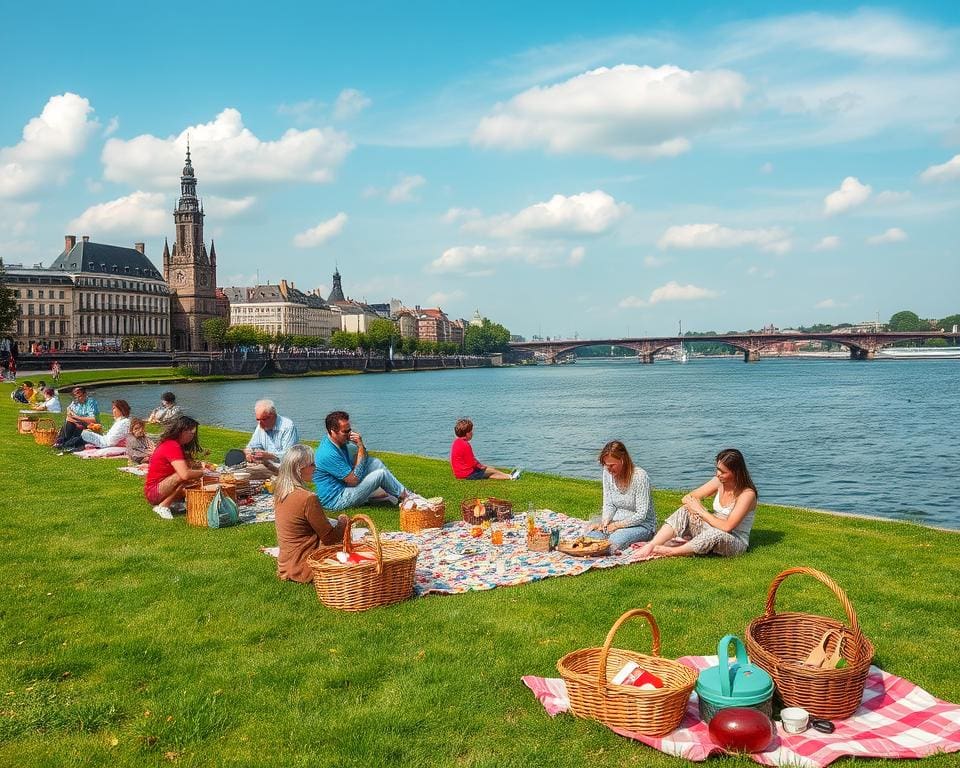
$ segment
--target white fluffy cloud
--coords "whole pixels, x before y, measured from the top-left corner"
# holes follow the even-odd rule
[[[349,219],[345,212],[339,212],[333,217],[320,223],[316,226],[296,235],[293,240],[294,245],[299,248],[309,248],[322,245],[340,234]]]
[[[462,230],[503,238],[534,236],[600,235],[608,231],[629,211],[629,206],[618,202],[606,192],[597,190],[567,197],[557,193],[549,201],[537,203],[514,214],[506,214],[485,218],[468,218],[462,226]]]
[[[482,213],[478,208],[471,208],[469,209],[456,207],[448,209],[442,218],[446,223],[453,223],[467,219],[475,219],[481,217]]]
[[[162,234],[170,228],[170,217],[166,196],[161,193],[153,193],[137,191],[129,195],[110,201],[92,206],[67,224],[67,229],[73,232],[90,235],[95,239],[99,233],[129,233],[135,235],[149,236]]]
[[[263,141],[244,126],[241,112],[227,107],[211,122],[188,127],[175,136],[163,138],[145,134],[126,141],[115,137],[107,141],[101,154],[107,180],[143,185],[153,189],[176,189],[188,137],[198,179],[207,186],[225,186],[253,182],[330,182],[336,169],[354,147],[345,134],[333,129],[288,130],[276,141]]]
[[[69,161],[83,151],[90,136],[96,131],[98,124],[92,117],[93,109],[88,100],[70,92],[49,98],[39,116],[32,118],[23,128],[21,141],[14,146],[0,148],[0,197],[15,198],[30,194],[48,183],[61,183],[70,173]]]
[[[355,89],[344,89],[338,96],[334,104],[333,113],[336,120],[345,120],[356,116],[365,109],[371,105],[371,100],[360,91]]]
[[[448,292],[438,291],[433,293],[427,297],[427,305],[440,307],[453,301],[464,298],[465,291],[458,289]]]
[[[401,203],[418,201],[415,191],[426,184],[426,179],[420,175],[409,175],[401,178],[399,182],[395,185],[387,192],[386,197],[387,201],[394,204]]]
[[[881,245],[902,242],[908,239],[907,233],[902,228],[894,227],[888,229],[881,234],[867,238],[867,243],[873,245]]]
[[[780,254],[788,252],[792,246],[788,232],[780,228],[754,229],[737,229],[725,227],[716,223],[699,223],[695,224],[670,226],[658,240],[658,247],[662,249],[726,249],[747,246],[753,246],[762,251]]]
[[[603,67],[588,71],[555,85],[534,87],[497,106],[493,113],[483,118],[473,133],[473,141],[481,146],[516,149],[541,146],[554,153],[584,152],[602,154],[622,159],[644,157],[674,156],[689,150],[690,143],[687,137],[731,120],[742,108],[747,90],[746,80],[737,73],[725,70],[705,71],[687,71],[674,66],[653,67],[622,64],[611,68]]]
[[[575,247],[571,251],[561,244],[546,244],[544,245],[514,245],[495,247],[485,245],[455,246],[447,249],[426,267],[427,272],[438,274],[461,274],[471,277],[485,276],[493,274],[495,266],[502,262],[522,263],[545,269],[555,268],[564,264],[575,267],[586,252]]]
[[[254,196],[246,196],[242,198],[235,199],[216,196],[209,196],[204,199],[206,213],[210,214],[213,219],[218,220],[234,218],[239,216],[247,212],[255,205],[257,198]]]
[[[940,182],[960,180],[960,154],[957,154],[945,163],[928,167],[921,175],[921,179],[925,182]]]
[[[872,186],[863,184],[855,177],[847,176],[842,182],[839,188],[826,196],[824,200],[824,213],[829,216],[843,212],[859,206],[866,202],[872,193]]]
[[[833,235],[829,235],[822,238],[814,247],[814,251],[827,251],[836,249],[840,244],[840,240],[839,236]]]
[[[719,294],[715,291],[690,284],[683,285],[671,280],[666,284],[654,289],[647,300],[634,296],[627,296],[618,303],[621,308],[637,308],[649,306],[664,302],[681,301],[690,301],[713,298]]]

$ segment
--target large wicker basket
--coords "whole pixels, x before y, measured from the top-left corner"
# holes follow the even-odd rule
[[[17,430],[18,434],[30,434],[35,430],[36,424],[36,420],[31,416],[27,414],[19,414],[17,422]]]
[[[222,486],[218,483],[206,483],[202,477],[197,485],[185,488],[186,521],[190,525],[200,527],[208,527],[207,513],[210,504],[218,490],[222,490],[224,494],[236,501],[237,495],[235,486]]]
[[[609,727],[632,731],[650,736],[663,736],[676,729],[683,720],[688,700],[697,680],[697,672],[679,662],[660,657],[660,633],[653,616],[648,610],[634,609],[623,614],[610,629],[602,647],[582,649],[568,654],[558,661],[557,667],[566,685],[573,713],[579,717],[597,720]],[[637,615],[647,619],[652,631],[652,655],[611,647],[615,635],[624,622]],[[649,690],[623,685],[615,685],[610,681],[624,665],[631,661],[663,680],[663,688]]]
[[[415,507],[407,509],[401,506],[399,514],[399,521],[401,532],[416,533],[426,529],[443,527],[446,508],[444,503],[441,499],[438,503],[431,504],[423,508]]]
[[[52,418],[46,417],[37,420],[33,433],[36,444],[46,446],[53,446],[59,431],[55,421]]]
[[[485,520],[493,522],[511,519],[513,506],[511,501],[490,497],[485,499],[471,498],[461,501],[460,507],[463,520],[472,525],[479,525]],[[478,503],[482,503],[484,510],[482,514],[477,514],[476,507]]]
[[[352,517],[344,533],[343,543],[322,547],[310,555],[307,562],[313,571],[315,588],[320,602],[331,608],[356,612],[403,601],[413,594],[416,561],[420,550],[413,544],[390,541],[382,542],[373,521],[365,515],[359,514]],[[329,562],[340,551],[347,552],[373,552],[376,560],[345,564]],[[352,526],[358,521],[364,523],[370,530],[371,536],[354,545],[352,539]]]
[[[795,567],[782,572],[772,582],[768,592],[764,614],[750,622],[746,630],[746,647],[751,660],[770,674],[775,683],[778,697],[785,706],[800,707],[817,717],[831,719],[843,719],[852,715],[858,708],[862,699],[866,679],[874,654],[874,646],[862,632],[855,612],[844,591],[826,574],[808,567]],[[775,606],[777,589],[786,578],[795,574],[811,576],[829,588],[838,599],[846,614],[847,626],[835,619],[802,612],[776,613]],[[842,638],[841,657],[846,665],[833,669],[820,669],[803,666],[802,662],[830,629],[836,631]]]

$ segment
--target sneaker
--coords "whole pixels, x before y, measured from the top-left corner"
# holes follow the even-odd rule
[[[523,467],[518,467],[511,473],[510,478],[511,480],[515,480],[519,479],[523,471]]]
[[[398,505],[399,501],[398,497],[388,493],[377,501],[382,501],[388,504],[393,505]]]
[[[173,515],[171,510],[169,507],[161,505],[156,505],[153,509],[160,518],[167,520],[173,520]]]

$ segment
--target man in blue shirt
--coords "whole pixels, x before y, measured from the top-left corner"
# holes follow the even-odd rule
[[[88,396],[86,388],[82,386],[76,386],[72,392],[74,399],[68,407],[66,414],[66,420],[57,437],[54,447],[58,449],[81,435],[82,430],[91,428],[91,424],[98,423],[99,415],[99,406],[97,400]]]
[[[279,416],[273,400],[264,399],[255,402],[254,413],[257,425],[244,451],[248,470],[254,479],[264,479],[277,475],[280,462],[288,449],[299,442],[298,430],[290,418]]]
[[[363,504],[369,500],[387,500],[393,503],[402,503],[409,498],[419,502],[421,498],[404,487],[379,459],[369,457],[360,433],[352,431],[349,416],[345,411],[335,411],[327,415],[325,425],[327,433],[315,451],[315,469],[313,477],[318,497],[325,510],[338,511]]]

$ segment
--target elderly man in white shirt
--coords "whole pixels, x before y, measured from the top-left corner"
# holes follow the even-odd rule
[[[264,399],[256,402],[254,408],[255,418],[258,424],[244,451],[248,469],[253,479],[266,479],[277,475],[280,462],[288,449],[299,442],[298,431],[291,419],[279,415],[272,400]]]

